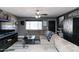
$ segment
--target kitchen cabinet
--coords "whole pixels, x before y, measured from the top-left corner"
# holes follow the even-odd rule
[[[8,33],[8,34],[0,37],[0,52],[4,51],[6,49],[12,45],[16,42],[18,38],[17,39],[18,35],[17,33]]]

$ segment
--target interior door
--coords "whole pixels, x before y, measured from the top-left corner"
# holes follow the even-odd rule
[[[49,21],[48,26],[49,31],[51,31],[55,32],[55,21]]]

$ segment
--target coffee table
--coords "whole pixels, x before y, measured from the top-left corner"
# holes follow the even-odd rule
[[[25,44],[40,44],[40,37],[35,35],[30,35],[32,36],[27,35],[29,36],[24,37],[24,42],[23,47],[25,47]]]

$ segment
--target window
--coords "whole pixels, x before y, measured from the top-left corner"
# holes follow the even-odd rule
[[[26,30],[42,30],[42,21],[26,21]]]

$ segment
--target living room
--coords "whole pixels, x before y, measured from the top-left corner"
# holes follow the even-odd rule
[[[60,51],[65,52],[70,52],[79,51],[79,44],[78,44],[79,42],[77,42],[79,38],[78,35],[79,35],[78,33],[79,31],[77,30],[78,28],[79,27],[77,21],[78,23],[79,8],[77,7],[0,7],[0,38],[1,36],[0,41],[1,39],[0,44],[0,51],[3,52],[3,51],[6,52],[34,52],[32,51],[39,52],[62,52]],[[74,37],[72,37],[72,32],[76,34],[76,35],[73,34]],[[75,19],[76,21],[72,20],[74,21],[74,23],[70,20]],[[74,27],[72,24],[76,25],[78,27]],[[72,29],[73,27],[77,29]],[[76,39],[76,40],[73,39],[77,38]]]

